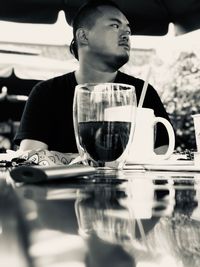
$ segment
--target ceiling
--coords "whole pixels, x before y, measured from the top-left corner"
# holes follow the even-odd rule
[[[126,15],[130,22],[133,34],[138,35],[152,35],[159,36],[167,34],[169,23],[175,23],[175,34],[178,35],[192,31],[200,28],[200,0],[114,0],[120,7]],[[0,20],[4,20],[18,22],[50,24],[56,22],[59,11],[64,9],[67,21],[70,25],[71,20],[78,9],[86,0],[13,0],[5,0],[7,1],[2,1],[0,11]]]

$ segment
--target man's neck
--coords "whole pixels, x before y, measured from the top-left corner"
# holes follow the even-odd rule
[[[80,68],[75,72],[75,76],[78,84],[87,83],[91,83],[110,82],[114,82],[115,79],[117,74],[117,71],[112,71],[104,70],[104,71],[97,69],[91,68],[88,66],[84,66],[84,68],[80,66]]]

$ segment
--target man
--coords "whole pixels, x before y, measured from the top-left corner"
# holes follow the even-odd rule
[[[99,1],[92,1],[83,6],[76,15],[73,22],[73,27],[74,39],[71,45],[71,50],[79,61],[79,66],[78,70],[46,81],[41,82],[34,87],[29,97],[22,117],[20,126],[14,140],[16,145],[20,145],[20,150],[44,149],[58,151],[63,153],[70,152],[77,152],[76,144],[74,134],[72,114],[72,108],[75,85],[90,82],[109,82],[124,83],[134,85],[136,89],[137,99],[139,100],[144,81],[134,78],[119,71],[119,68],[123,66],[129,59],[130,51],[130,42],[129,37],[131,34],[129,23],[126,17],[118,7],[113,2],[101,0]],[[149,84],[143,107],[153,108],[156,116],[160,116],[169,120],[168,116],[156,91]],[[165,149],[168,139],[165,132],[158,128],[157,133],[156,145],[159,154]]]

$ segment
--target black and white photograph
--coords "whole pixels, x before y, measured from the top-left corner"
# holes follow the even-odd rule
[[[1,2],[0,15],[0,267],[184,267],[200,267],[200,0],[10,0]]]

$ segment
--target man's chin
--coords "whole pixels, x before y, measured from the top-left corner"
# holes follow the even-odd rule
[[[128,62],[129,58],[129,54],[122,54],[124,55],[119,55],[115,57],[115,64],[118,69],[122,67],[122,66]]]
[[[129,53],[117,54],[115,52],[115,54],[104,56],[105,63],[113,70],[117,71],[119,69],[125,64],[128,62],[129,58]]]

